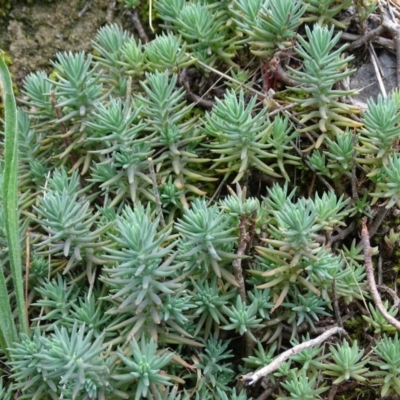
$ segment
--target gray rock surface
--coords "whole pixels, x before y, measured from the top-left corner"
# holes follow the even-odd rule
[[[366,103],[369,98],[376,99],[381,92],[374,67],[371,61],[362,65],[350,78],[350,88],[359,90],[358,95],[354,96],[354,101],[361,103]],[[396,56],[385,50],[377,51],[378,59],[378,65],[380,69],[383,82],[387,93],[396,88],[397,87],[396,76]]]

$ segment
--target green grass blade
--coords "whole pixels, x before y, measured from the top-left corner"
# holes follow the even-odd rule
[[[10,359],[9,353],[8,349],[9,347],[6,342],[3,335],[3,332],[0,328],[0,348],[4,353],[7,359]],[[14,326],[15,328],[15,325]]]
[[[18,192],[17,182],[18,166],[18,155],[17,148],[18,144],[17,117],[17,111],[15,99],[13,92],[10,74],[2,56],[0,58],[0,83],[2,90],[5,114],[5,130],[4,163],[3,201],[5,217],[5,228],[9,252],[10,265],[17,304],[18,314],[20,325],[20,330],[27,333],[28,329],[23,286],[23,282],[21,262],[21,249],[19,237],[18,204],[17,194]],[[15,324],[12,316],[10,303],[3,272],[2,270],[0,276],[0,325],[6,342],[9,347],[10,340],[14,341],[18,339]]]

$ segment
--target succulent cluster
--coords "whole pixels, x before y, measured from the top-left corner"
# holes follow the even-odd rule
[[[371,101],[356,122],[357,108],[341,101],[354,92],[337,89],[337,83],[352,74],[352,58],[340,44],[340,12],[354,2],[298,0],[257,0],[209,1],[159,0],[153,4],[163,30],[146,44],[116,24],[102,27],[93,41],[93,53],[57,53],[53,73],[34,71],[25,78],[16,119],[18,126],[18,159],[6,156],[10,126],[5,123],[5,156],[0,165],[0,182],[8,187],[10,165],[17,168],[19,225],[11,245],[9,239],[10,201],[3,191],[0,201],[0,257],[4,273],[0,274],[0,302],[9,308],[8,321],[15,328],[12,311],[17,308],[22,333],[3,331],[6,322],[1,322],[0,348],[7,361],[8,380],[0,381],[0,399],[10,399],[17,391],[20,399],[181,399],[248,399],[260,397],[262,388],[238,386],[236,377],[269,364],[284,348],[299,345],[332,323],[342,324],[338,303],[346,313],[345,328],[371,332],[370,352],[360,340],[341,339],[306,349],[285,362],[263,381],[278,399],[321,399],[343,382],[352,381],[360,392],[370,384],[378,396],[400,395],[400,342],[397,334],[368,297],[364,261],[356,230],[342,233],[376,204],[389,208],[400,205],[399,93]],[[278,63],[295,86],[287,88],[286,101],[292,101],[291,108],[281,107],[282,93],[266,93],[261,80],[281,55],[292,61]],[[12,249],[22,245],[18,261],[27,260],[23,273],[16,282]],[[355,307],[364,308],[367,303],[369,314],[357,319]],[[393,231],[385,241],[395,246],[399,236]],[[26,285],[26,309],[20,303],[22,285]],[[386,309],[393,318],[398,310],[386,304]],[[126,7],[137,7],[139,2],[126,0]],[[317,175],[323,183],[308,185]],[[22,328],[25,320],[31,329]]]

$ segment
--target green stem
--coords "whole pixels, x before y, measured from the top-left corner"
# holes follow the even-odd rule
[[[10,265],[17,305],[20,327],[20,331],[27,333],[28,331],[27,316],[24,297],[22,269],[21,264],[21,248],[19,236],[18,205],[18,197],[17,199],[18,187],[17,177],[18,171],[18,155],[17,148],[18,144],[17,113],[15,98],[13,93],[11,77],[7,67],[2,57],[0,57],[0,83],[3,98],[5,114],[4,171],[3,196],[3,201],[5,217],[5,228],[9,254]],[[2,331],[8,347],[12,342],[18,340],[17,331],[12,315],[11,307],[4,276],[2,269],[0,275],[0,328]]]

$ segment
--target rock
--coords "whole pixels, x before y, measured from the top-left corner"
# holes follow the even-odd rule
[[[355,74],[350,77],[350,89],[359,89],[359,94],[353,97],[356,102],[366,103],[369,98],[376,99],[381,92],[373,64],[370,62],[359,67]],[[382,78],[387,94],[397,87],[396,72],[396,56],[385,50],[377,51],[378,57],[378,64],[381,69]]]

